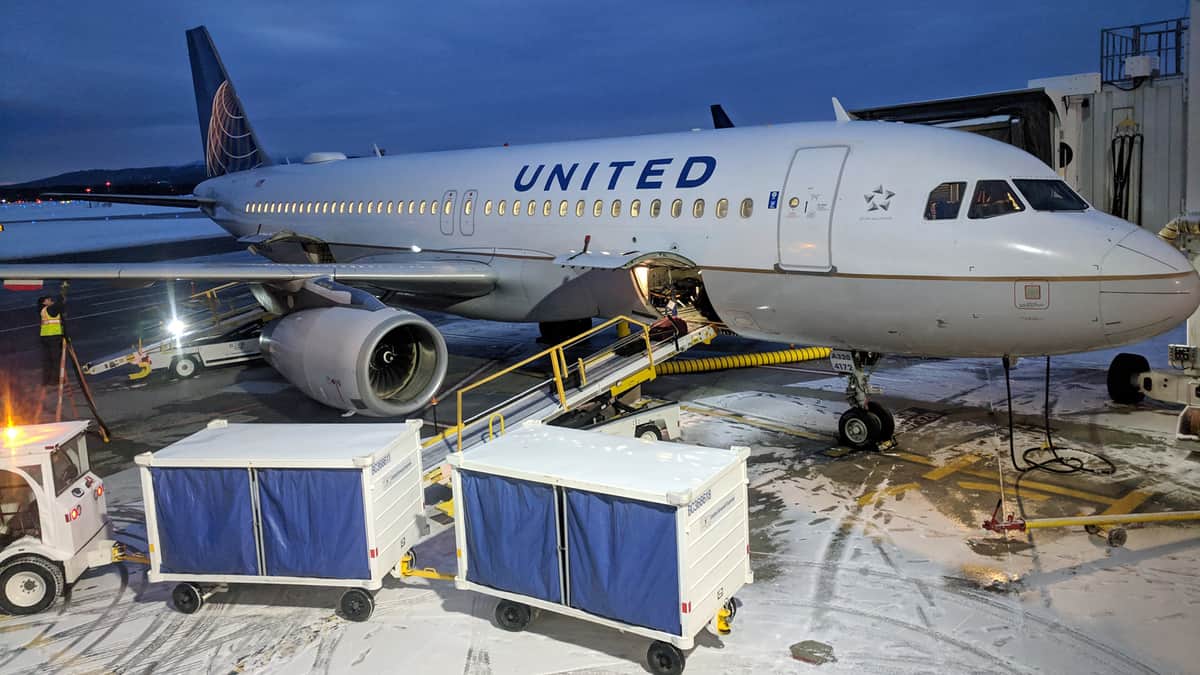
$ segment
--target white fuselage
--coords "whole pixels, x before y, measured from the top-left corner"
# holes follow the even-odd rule
[[[970,356],[1055,354],[1111,347],[1159,334],[1187,318],[1200,302],[1200,279],[1182,254],[1146,231],[1096,210],[1048,212],[1032,208],[988,218],[970,219],[966,202],[953,219],[926,219],[930,191],[946,182],[963,181],[968,201],[978,180],[1057,179],[1053,170],[1014,147],[964,132],[890,123],[846,122],[783,125],[273,166],[217,177],[197,186],[196,195],[219,200],[213,219],[236,236],[290,232],[327,243],[337,262],[361,259],[474,259],[493,265],[499,280],[493,293],[443,307],[464,316],[507,321],[552,321],[628,312],[638,303],[627,272],[565,268],[553,259],[581,248],[590,234],[590,252],[670,251],[695,263],[716,313],[729,328],[747,337],[903,354]],[[432,202],[452,205],[432,213]],[[720,200],[727,200],[723,218],[717,213]]]

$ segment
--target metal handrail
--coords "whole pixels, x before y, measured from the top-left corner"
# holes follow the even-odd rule
[[[550,357],[556,392],[560,404],[564,410],[568,409],[565,387],[563,381],[570,373],[565,356],[565,349],[592,336],[620,322],[636,325],[640,327],[651,369],[654,365],[653,349],[650,337],[650,325],[623,315],[608,320],[559,344],[550,347],[477,381],[458,389],[456,393],[457,415],[455,427],[445,430],[439,437],[443,439],[448,438],[450,434],[457,434],[457,451],[462,452],[463,437],[467,427],[479,422],[482,417],[478,416],[464,422],[463,415],[463,395],[546,356]],[[586,379],[586,371],[580,371],[581,381]],[[583,368],[583,360],[580,360],[580,368]]]

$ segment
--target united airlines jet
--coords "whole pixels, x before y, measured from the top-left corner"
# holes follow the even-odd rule
[[[671,297],[687,319],[716,323],[749,338],[852,349],[851,406],[841,425],[873,438],[890,435],[890,414],[869,398],[863,367],[879,354],[994,357],[1058,354],[1126,345],[1163,332],[1187,318],[1200,305],[1200,278],[1179,252],[1150,233],[1091,207],[1042,162],[1015,147],[961,131],[892,123],[852,121],[838,107],[838,121],[351,159],[339,153],[315,153],[300,164],[274,165],[258,140],[204,26],[186,31],[208,176],[188,197],[63,195],[83,199],[198,208],[264,258],[261,264],[204,263],[0,265],[0,277],[25,279],[236,280],[251,282],[262,305],[280,316],[261,335],[266,359],[290,382],[321,403],[370,415],[395,417],[422,408],[438,390],[446,370],[446,347],[434,325],[401,307],[431,308],[479,319],[538,323],[551,340],[577,334],[593,317],[626,314],[657,317]]]

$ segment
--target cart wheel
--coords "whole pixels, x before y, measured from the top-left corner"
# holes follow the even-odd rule
[[[171,371],[178,379],[187,379],[195,375],[198,367],[195,359],[189,356],[180,356],[172,364]]]
[[[1100,526],[1089,524],[1084,526],[1085,531],[1090,535],[1097,535],[1100,531]]]
[[[532,610],[526,605],[507,600],[502,600],[496,605],[495,616],[497,623],[502,629],[512,632],[519,632],[525,629],[532,619]]]
[[[359,588],[351,588],[342,594],[339,604],[340,608],[345,618],[352,621],[359,622],[367,621],[373,612],[374,606],[373,596],[368,592]]]
[[[735,597],[731,597],[724,605],[724,607],[729,613],[728,621],[732,621],[736,617],[738,606],[742,603]]]
[[[647,653],[647,661],[650,671],[658,675],[679,675],[683,672],[685,665],[685,656],[681,650],[671,644],[660,641],[654,641],[649,647]]]
[[[1107,543],[1112,547],[1121,547],[1127,542],[1127,533],[1125,529],[1121,528],[1114,528],[1108,532]]]
[[[652,423],[647,423],[638,426],[635,430],[635,437],[643,440],[660,441],[664,439],[661,431],[658,426]]]
[[[52,605],[63,586],[62,574],[54,564],[43,558],[32,556],[18,557],[0,569],[0,608],[10,615],[28,615],[43,611]]]
[[[186,614],[192,614],[198,611],[204,605],[204,599],[200,589],[197,585],[189,583],[182,583],[175,586],[172,592],[172,601],[175,608],[180,612]]]

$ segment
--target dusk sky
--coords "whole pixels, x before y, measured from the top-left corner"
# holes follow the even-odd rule
[[[0,183],[19,182],[70,170],[188,163],[201,159],[201,145],[183,31],[199,24],[207,25],[262,143],[273,156],[329,149],[364,155],[374,142],[391,153],[672,131],[709,126],[708,104],[721,101],[738,125],[830,119],[833,94],[850,109],[1024,87],[1030,78],[1098,70],[1100,29],[1184,16],[1187,0],[1111,0],[835,2],[831,1],[545,2],[343,3],[306,0],[283,2],[77,2],[8,0],[0,33]]]

